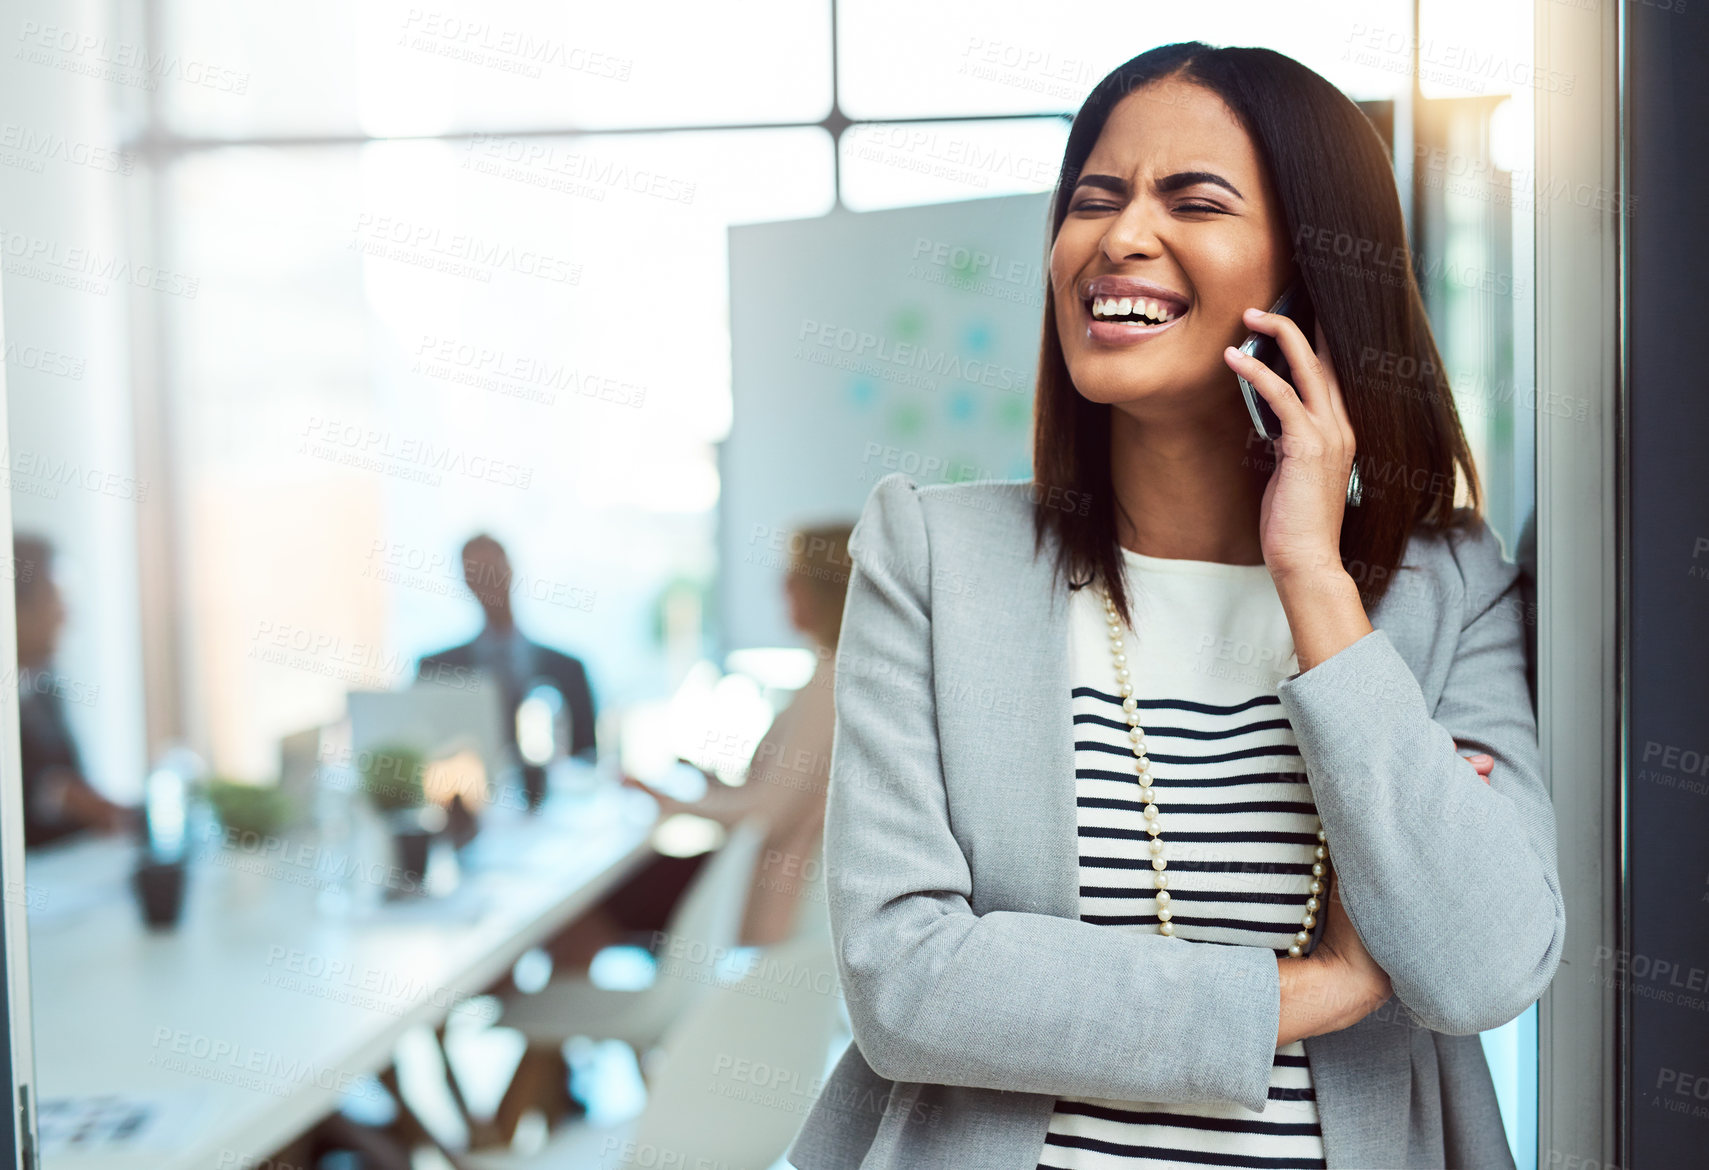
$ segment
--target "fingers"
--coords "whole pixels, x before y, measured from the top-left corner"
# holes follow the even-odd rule
[[[1296,389],[1302,401],[1313,411],[1324,410],[1333,417],[1326,380],[1327,363],[1320,359],[1295,322],[1286,316],[1249,308],[1244,315],[1244,322],[1250,329],[1268,334],[1276,340],[1288,362],[1294,377]]]
[[[1225,361],[1260,390],[1294,440],[1310,439],[1323,445],[1315,454],[1341,455],[1341,461],[1351,464],[1356,445],[1355,436],[1321,323],[1314,325],[1315,349],[1292,318],[1251,308],[1243,314],[1244,323],[1253,330],[1273,336],[1287,359],[1294,381],[1293,386],[1256,360],[1225,350]],[[1291,412],[1294,424],[1288,425],[1289,413],[1284,411],[1284,405],[1301,407]],[[1274,392],[1280,389],[1288,390],[1285,398]]]
[[[1244,313],[1244,322],[1252,329],[1274,337],[1286,357],[1295,381],[1294,389],[1309,415],[1319,422],[1326,438],[1340,441],[1350,462],[1356,446],[1356,436],[1335,371],[1326,336],[1320,322],[1314,323],[1314,339],[1309,342],[1292,318],[1251,308]]]
[[[1285,434],[1302,437],[1311,433],[1316,425],[1310,418],[1302,402],[1291,386],[1266,364],[1232,347],[1225,347],[1224,360],[1235,372],[1254,385],[1275,412]]]
[[[1461,757],[1468,760],[1473,766],[1478,775],[1488,784],[1493,767],[1493,757],[1486,753],[1479,753]],[[1456,742],[1456,750],[1460,747]]]

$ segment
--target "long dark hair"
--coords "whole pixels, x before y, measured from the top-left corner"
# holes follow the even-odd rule
[[[1050,245],[1060,230],[1082,169],[1116,103],[1142,86],[1174,76],[1216,93],[1245,126],[1269,174],[1284,216],[1296,270],[1317,310],[1355,434],[1364,501],[1344,512],[1339,553],[1368,607],[1384,595],[1416,527],[1465,527],[1481,516],[1481,488],[1417,286],[1388,151],[1366,114],[1320,75],[1287,56],[1263,48],[1218,48],[1188,41],[1150,49],[1112,70],[1087,97],[1072,124],[1051,208]],[[1058,568],[1072,584],[1101,579],[1125,619],[1128,615],[1109,453],[1110,406],[1082,398],[1071,381],[1056,328],[1054,290],[1047,279],[1034,418],[1034,481],[1038,486],[1078,491],[1088,505],[1072,510],[1039,506],[1035,512],[1035,551],[1052,531],[1058,536]],[[1457,473],[1463,474],[1470,506],[1455,508]]]

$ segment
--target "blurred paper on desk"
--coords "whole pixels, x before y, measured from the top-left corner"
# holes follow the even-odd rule
[[[148,1095],[113,1094],[44,1099],[37,1105],[40,1151],[45,1158],[68,1154],[123,1153],[172,1150],[184,1144],[202,1113],[206,1101],[199,1093]]]

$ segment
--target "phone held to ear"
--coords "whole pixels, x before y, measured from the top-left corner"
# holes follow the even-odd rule
[[[1302,283],[1296,279],[1287,288],[1269,311],[1293,319],[1307,339],[1315,339],[1315,310]],[[1273,409],[1258,390],[1243,376],[1237,376],[1255,431],[1262,439],[1275,440],[1282,436],[1282,427]],[[1290,367],[1277,341],[1267,334],[1251,332],[1239,348],[1241,352],[1256,358],[1275,372],[1291,386],[1293,382]]]

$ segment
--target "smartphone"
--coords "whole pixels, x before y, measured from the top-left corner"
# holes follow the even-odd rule
[[[1294,321],[1315,348],[1315,310],[1302,283],[1296,278],[1270,309],[1271,313],[1286,316]],[[1236,375],[1256,432],[1262,439],[1273,440],[1281,438],[1282,430],[1278,417],[1263,395],[1244,376]],[[1258,359],[1291,385],[1293,381],[1289,365],[1277,341],[1267,334],[1251,332],[1239,348],[1241,352]]]

